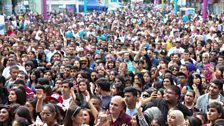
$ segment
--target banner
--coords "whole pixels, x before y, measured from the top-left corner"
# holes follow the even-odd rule
[[[5,33],[5,20],[3,15],[0,15],[0,35],[4,35]]]

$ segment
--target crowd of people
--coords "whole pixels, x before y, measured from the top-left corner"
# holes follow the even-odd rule
[[[224,78],[224,14],[208,16],[207,20],[203,21],[200,13],[183,17],[179,14],[175,15],[170,7],[163,10],[152,5],[129,5],[115,11],[101,12],[94,11],[86,14],[78,13],[49,13],[47,20],[37,13],[26,13],[22,15],[12,15],[5,18],[6,26],[6,31],[4,35],[0,35],[0,113],[0,126],[57,126],[61,125],[68,126],[182,126],[224,126],[224,112],[223,108],[224,102],[223,90]]]

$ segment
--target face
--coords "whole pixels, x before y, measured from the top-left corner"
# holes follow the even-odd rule
[[[79,61],[75,61],[74,63],[74,67],[75,66],[79,68],[80,66],[80,65]]]
[[[137,126],[137,123],[136,116],[133,116],[131,122],[132,126]]]
[[[7,109],[3,108],[0,110],[0,122],[6,122],[9,118],[9,113]]]
[[[19,69],[12,69],[12,71],[10,71],[10,76],[11,74],[12,79],[16,79],[19,73]]]
[[[99,111],[101,108],[101,101],[99,99],[95,99],[93,98],[89,101],[91,101],[95,108]]]
[[[55,113],[51,111],[49,107],[45,106],[44,106],[41,113],[40,114],[43,122],[48,124],[49,123],[53,122],[55,118]]]
[[[184,84],[186,81],[185,80],[185,76],[178,76],[178,80],[180,84]]]
[[[219,95],[220,91],[219,87],[213,83],[211,83],[209,89],[209,95],[214,96],[215,96]]]
[[[13,103],[16,102],[17,98],[16,94],[14,90],[11,90],[8,97],[9,102]]]
[[[33,72],[31,75],[31,80],[36,80],[36,76]]]
[[[126,104],[131,104],[135,103],[136,99],[136,98],[131,92],[127,92],[123,94],[125,95],[124,96]]]
[[[218,113],[217,109],[215,108],[208,108],[207,117],[209,122],[210,121],[214,121],[219,118],[221,117],[221,113]]]
[[[201,80],[199,79],[201,78],[198,78],[194,77],[193,82],[194,84],[199,85]]]
[[[74,117],[73,118],[72,120],[77,124],[82,124],[84,121],[83,110],[80,110],[78,114]]]
[[[34,108],[30,102],[26,102],[25,105],[28,109],[30,113],[33,113],[34,109]]]
[[[178,100],[178,96],[176,96],[175,92],[173,90],[169,89],[167,89],[164,94],[164,97],[167,102],[173,102]]]
[[[79,80],[83,78],[81,74],[78,74],[77,77],[77,82],[81,81]]]
[[[79,87],[79,91],[81,92],[85,92],[87,89],[87,84],[84,82],[80,82]]]
[[[124,106],[123,108],[122,103],[122,102],[120,98],[114,97],[113,97],[111,101],[109,106],[109,110],[111,114],[117,114],[121,112],[122,111],[123,111]]]
[[[202,62],[204,63],[208,63],[209,59],[209,56],[207,54],[203,54],[202,57]]]
[[[194,94],[193,93],[188,91],[185,95],[184,100],[185,102],[190,103],[194,101]]]
[[[83,110],[83,116],[84,122],[85,124],[89,124],[90,120],[90,116],[87,110]]]
[[[62,94],[70,92],[69,91],[69,84],[67,83],[65,83],[61,85],[62,90]]]
[[[143,77],[145,82],[149,82],[150,81],[150,77],[148,73],[145,73]]]
[[[170,80],[167,78],[165,78],[163,82],[164,89],[165,87],[167,89],[171,84]]]
[[[117,90],[115,86],[116,85],[114,85],[110,87],[110,91],[113,96],[115,96],[117,94]]]
[[[51,73],[50,72],[46,72],[44,75],[44,78],[46,78],[50,80],[51,78]]]
[[[176,119],[175,115],[168,114],[167,118],[167,122],[169,126],[176,126]]]

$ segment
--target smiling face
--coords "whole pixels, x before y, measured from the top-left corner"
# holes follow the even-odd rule
[[[0,122],[6,122],[9,118],[9,113],[7,109],[3,108],[0,110]]]

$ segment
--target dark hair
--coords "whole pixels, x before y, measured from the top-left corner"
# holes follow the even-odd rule
[[[16,65],[14,65],[10,67],[9,69],[10,73],[13,69],[15,69],[19,70],[19,67]]]
[[[32,74],[34,74],[36,78],[36,80],[34,80],[36,84],[38,81],[38,80],[41,76],[41,74],[39,70],[37,69],[33,69],[31,73]],[[30,77],[30,82],[32,85],[33,80],[31,80],[31,75]]]
[[[214,122],[214,126],[223,126],[224,124],[224,119],[218,119]]]
[[[198,78],[200,79],[200,84],[198,85],[197,86],[201,96],[203,93],[202,80],[201,75],[199,74],[195,74],[191,73],[188,77],[188,83],[191,89],[193,89],[192,84],[193,86],[193,79]]]
[[[15,115],[19,115],[17,116],[22,117],[26,119],[27,119],[27,120],[30,126],[31,123],[32,125],[32,119],[28,109],[24,106],[22,106],[18,107],[15,111]]]
[[[171,85],[167,88],[175,92],[175,95],[178,95],[180,100],[181,91],[179,87],[175,85]]]
[[[109,81],[105,78],[99,78],[96,82],[97,85],[104,91],[110,91],[110,85]]]
[[[125,86],[120,82],[114,82],[110,85],[113,86],[114,86],[117,91],[117,94],[115,95],[118,95],[122,97],[124,96],[124,90]]]
[[[72,117],[74,117],[83,109],[81,107],[77,106],[72,106],[70,107],[69,107],[66,113],[64,120],[64,126],[72,126]]]
[[[172,86],[173,84],[174,86],[173,78],[171,77],[164,77],[163,82],[162,80],[162,85],[165,79],[169,79],[169,80]]]
[[[73,86],[73,84],[71,80],[67,79],[65,80],[64,81],[63,79],[62,84],[68,84],[70,90]]]
[[[124,93],[132,93],[132,95],[137,97],[138,96],[138,92],[137,89],[133,88],[135,87],[130,86],[128,88],[127,86],[124,90]]]
[[[49,85],[50,83],[48,79],[46,78],[39,78],[38,81],[39,84],[42,85]]]
[[[16,95],[17,99],[16,98],[16,103],[21,104],[19,105],[24,105],[26,101],[26,96],[24,96],[24,92],[20,89],[18,88],[16,89],[12,89],[12,91],[14,91]]]
[[[45,53],[44,52],[40,52],[38,55],[38,60],[42,62],[43,62],[42,59],[43,56],[45,55],[47,57]],[[45,60],[46,62],[46,59]]]
[[[211,82],[218,86],[219,90],[222,90],[223,89],[223,85],[224,81],[220,79],[217,79]]]
[[[90,121],[88,125],[93,126],[94,124],[95,119],[91,110],[89,109],[83,109],[88,112],[90,119]]]
[[[29,126],[30,124],[27,119],[22,117],[19,117],[14,120],[15,121],[20,125],[18,126]]]
[[[13,113],[11,107],[12,106],[0,104],[0,110],[5,109],[8,111],[9,115],[7,122],[8,122],[8,125],[10,125],[13,119]],[[3,123],[5,122],[0,122],[0,126],[3,126]]]
[[[154,119],[150,122],[155,121],[160,125],[158,126],[165,126],[165,121],[163,117],[161,116],[159,117],[152,118]]]
[[[207,109],[211,108],[215,108],[220,115],[221,113],[221,117],[218,117],[222,119],[224,118],[224,111],[223,107],[220,103],[216,102],[212,102],[208,105]]]
[[[202,124],[201,120],[198,118],[194,116],[188,116],[187,119],[189,122],[190,126],[201,126]]]

